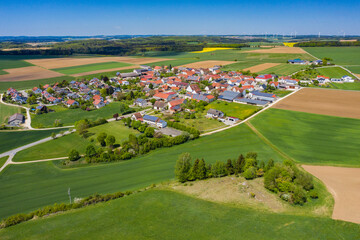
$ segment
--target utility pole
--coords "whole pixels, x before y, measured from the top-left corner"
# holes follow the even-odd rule
[[[70,205],[72,203],[71,199],[71,195],[70,186],[68,189],[68,193],[70,201]]]

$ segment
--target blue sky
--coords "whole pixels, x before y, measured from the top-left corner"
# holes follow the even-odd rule
[[[309,0],[295,1],[282,1],[278,0],[270,1],[261,0],[253,1],[229,1],[225,0],[189,1],[145,1],[135,0],[131,1],[113,0],[76,0],[72,1],[68,0],[56,1],[46,0],[0,0],[0,36],[17,36],[21,35],[38,36],[84,35],[161,34],[176,34],[180,35],[197,34],[260,34],[267,33],[289,34],[295,31],[299,34],[315,34],[330,35],[335,34],[360,35],[360,1]]]

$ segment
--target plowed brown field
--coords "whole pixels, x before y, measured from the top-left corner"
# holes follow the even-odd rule
[[[210,68],[215,66],[216,65],[222,65],[222,66],[230,64],[235,63],[234,61],[226,61],[210,60],[206,60],[208,61],[203,61],[191,63],[183,65],[182,66],[182,67],[197,68]]]
[[[280,65],[280,63],[264,63],[262,64],[256,65],[242,70],[247,71],[253,72],[253,73],[262,71],[275,66]]]
[[[0,81],[4,81],[8,82],[13,81],[22,81],[40,79],[50,78],[55,77],[64,76],[64,74],[63,74],[49,70],[36,66],[29,66],[31,67],[26,67],[10,69],[3,69],[10,74],[0,75]]]
[[[268,49],[261,49],[246,51],[244,52],[251,53],[282,53],[295,54],[304,54],[307,52],[302,49],[303,48],[296,47],[292,47],[281,46],[277,47]]]

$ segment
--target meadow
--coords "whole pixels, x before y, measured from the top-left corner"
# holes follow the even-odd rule
[[[16,154],[13,161],[27,161],[52,158],[67,157],[70,150],[75,148],[81,154],[85,154],[86,147],[90,144],[100,146],[96,139],[99,134],[104,132],[109,135],[113,135],[116,139],[116,144],[119,144],[123,141],[128,139],[129,134],[137,135],[139,132],[131,128],[127,128],[122,122],[114,121],[109,123],[97,126],[89,129],[89,136],[86,138],[84,138],[75,133],[61,137],[51,141],[46,142],[24,150]]]
[[[323,68],[319,68],[315,69],[320,73],[320,75],[326,76],[332,78],[340,78],[346,75],[349,76],[350,76],[354,79],[357,79],[354,76],[347,71],[342,68],[338,67],[325,67]]]
[[[360,82],[358,81],[357,81],[353,83],[332,83],[329,85],[330,87],[335,89],[350,90],[360,90]]]
[[[261,109],[261,107],[254,106],[252,105],[242,104],[231,102],[227,102],[218,100],[211,103],[206,106],[206,110],[213,109],[219,110],[223,112],[228,116],[240,118],[238,119],[243,120],[255,113],[257,111]]]
[[[22,110],[18,107],[11,106],[3,104],[0,104],[0,124],[6,123],[7,125],[7,121],[10,116],[16,113],[20,113],[20,110]]]
[[[279,75],[290,75],[296,72],[306,68],[308,66],[290,64],[284,63],[270,68],[269,68],[263,71],[257,72],[260,74],[273,73]]]
[[[205,158],[207,162],[213,163],[217,160],[235,159],[241,153],[245,154],[250,151],[258,153],[258,159],[266,161],[272,158],[275,162],[284,160],[278,153],[265,143],[246,125],[241,125],[234,128],[169,148],[157,149],[145,155],[125,161],[107,164],[102,164],[85,167],[66,169],[60,169],[51,162],[33,163],[18,165],[10,165],[0,174],[0,218],[20,212],[27,212],[46,205],[68,201],[67,191],[70,186],[73,197],[84,197],[94,193],[105,193],[138,189],[174,178],[174,165],[179,155],[184,152],[190,152],[194,158]]]
[[[346,66],[346,68],[350,70],[352,72],[358,74],[360,74],[360,65],[355,66],[354,64],[354,66],[350,65],[351,66]],[[358,63],[359,65],[360,63],[360,62]]]
[[[2,153],[21,146],[28,144],[33,142],[50,136],[52,132],[59,133],[60,131],[64,131],[67,129],[60,129],[56,130],[52,130],[32,131],[1,131],[0,134],[0,153]]]
[[[74,74],[87,72],[99,70],[103,70],[115,68],[118,68],[125,67],[133,65],[131,64],[119,62],[106,62],[104,63],[99,63],[83,65],[70,67],[60,68],[52,69],[52,70],[68,75]]]
[[[360,47],[306,47],[308,48],[303,48],[303,49],[316,57],[321,58],[321,59],[327,57],[332,59],[334,60],[330,62],[340,65],[347,67],[345,66],[350,65],[359,65],[360,63]]]
[[[323,218],[304,216],[297,216],[286,214],[278,214],[210,202],[191,197],[171,191],[157,190],[151,190],[134,194],[127,197],[45,218],[27,222],[0,231],[1,239],[22,239],[26,238],[39,239],[87,239],[91,238],[104,239],[215,239],[234,239],[239,236],[244,239],[355,239],[360,235],[360,230],[357,224],[333,220],[329,218]]]
[[[53,127],[55,120],[59,119],[64,126],[68,126],[72,125],[77,121],[84,119],[93,120],[97,120],[101,118],[106,118],[104,119],[112,118],[113,114],[118,113],[121,115],[120,108],[121,102],[113,102],[108,105],[99,109],[94,110],[90,111],[86,111],[79,108],[75,109],[69,109],[61,107],[62,108],[56,107],[54,112],[44,114],[36,115],[32,115],[32,125],[34,128]]]
[[[322,115],[284,110],[276,109],[270,109],[251,120],[251,124],[269,140],[281,150],[299,162],[309,164],[360,167],[360,154],[357,147],[360,143],[360,119],[345,118]]]

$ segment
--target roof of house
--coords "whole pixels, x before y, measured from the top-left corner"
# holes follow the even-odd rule
[[[156,101],[154,105],[154,107],[160,108],[164,108],[166,104],[165,102],[161,101]]]
[[[223,112],[219,110],[214,109],[210,109],[206,112],[209,114],[216,115],[218,116],[223,115]]]
[[[149,121],[154,122],[158,121],[159,118],[155,116],[148,115],[144,115],[143,118],[145,120]]]
[[[140,119],[142,119],[142,117],[141,113],[138,112],[132,115],[136,116],[134,117],[139,120]]]
[[[154,95],[154,97],[160,98],[167,99],[169,96],[177,94],[174,92],[165,92],[167,93],[163,92],[160,92]]]
[[[67,105],[71,105],[75,103],[75,100],[69,99],[66,103]]]
[[[10,122],[17,120],[23,121],[25,118],[25,116],[19,113],[16,113],[12,115],[9,117],[8,123],[12,123]]]
[[[177,99],[169,102],[169,103],[171,107],[183,104],[185,101],[185,99],[180,99],[182,98],[178,99]]]
[[[260,91],[255,91],[251,93],[256,96],[268,97],[275,98],[276,98],[276,95],[274,94],[259,92]]]
[[[221,99],[232,101],[233,100],[237,97],[238,97],[240,93],[231,91],[225,91],[218,97]]]
[[[268,102],[269,101],[257,100],[245,98],[238,98],[233,101],[237,102],[241,102],[253,104],[260,105],[266,105]]]

